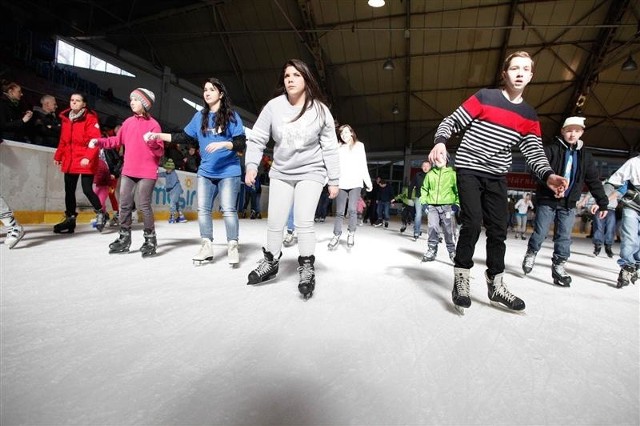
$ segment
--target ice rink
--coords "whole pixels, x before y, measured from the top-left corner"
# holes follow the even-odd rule
[[[615,289],[618,267],[613,259],[592,256],[591,240],[576,235],[567,269],[574,279],[570,289],[551,284],[551,242],[547,239],[532,273],[525,278],[520,266],[527,242],[508,237],[506,285],[528,305],[524,314],[513,314],[489,305],[484,277],[484,237],[478,245],[471,281],[472,305],[462,317],[451,307],[452,265],[442,244],[435,262],[421,263],[427,239],[412,242],[410,229],[402,236],[395,221],[388,228],[358,227],[355,247],[348,251],[344,239],[336,251],[327,251],[333,217],[317,225],[316,288],[313,299],[302,301],[297,289],[297,246],[284,248],[277,279],[260,286],[246,286],[247,276],[259,260],[266,237],[266,220],[241,219],[241,265],[233,270],[226,262],[226,240],[222,220],[214,221],[215,262],[197,267],[190,260],[200,247],[197,222],[178,224],[157,223],[158,256],[143,260],[137,250],[142,243],[142,225],[135,225],[131,254],[108,255],[108,245],[118,234],[113,227],[100,234],[88,225],[79,225],[74,235],[53,235],[50,226],[27,226],[25,238],[11,251],[1,245],[1,425],[12,425],[470,425],[636,425],[640,423],[639,285]]]

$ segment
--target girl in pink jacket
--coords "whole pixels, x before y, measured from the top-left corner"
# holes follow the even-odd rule
[[[130,95],[130,106],[134,115],[125,120],[119,132],[114,136],[92,140],[92,144],[99,147],[110,149],[124,146],[124,160],[121,179],[120,194],[120,230],[118,239],[111,243],[109,253],[121,253],[128,252],[131,244],[131,234],[132,214],[134,202],[134,192],[137,186],[139,195],[138,206],[143,215],[144,225],[144,243],[140,249],[143,257],[151,256],[156,253],[157,242],[153,212],[151,208],[151,200],[157,177],[157,169],[164,152],[164,145],[161,140],[149,139],[144,136],[150,132],[156,133],[161,131],[160,124],[147,113],[151,108],[155,99],[153,92],[143,88],[137,88]]]

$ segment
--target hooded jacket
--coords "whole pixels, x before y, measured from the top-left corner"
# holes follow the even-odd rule
[[[456,172],[453,168],[448,166],[442,167],[438,167],[434,166],[426,175],[421,188],[421,204],[434,205],[459,205],[459,198],[458,194]]]
[[[555,198],[554,193],[548,188],[546,184],[538,181],[536,193],[536,200],[538,205],[547,205],[553,207],[560,206],[567,209],[574,208],[581,195],[584,184],[586,184],[601,210],[607,210],[608,200],[601,182],[598,175],[591,153],[585,150],[583,141],[579,139],[573,148],[560,137],[556,136],[551,144],[544,146],[545,153],[554,172],[560,176],[564,175],[565,155],[571,149],[575,150],[577,154],[577,167],[569,193],[562,198]]]
[[[70,108],[59,114],[61,122],[61,132],[59,145],[54,155],[54,160],[61,162],[61,170],[63,173],[82,174],[95,174],[97,170],[98,164],[99,148],[89,148],[88,145],[90,140],[101,136],[97,113],[88,109],[78,118],[72,121],[69,117]],[[85,158],[89,160],[88,166],[84,167],[79,163]]]

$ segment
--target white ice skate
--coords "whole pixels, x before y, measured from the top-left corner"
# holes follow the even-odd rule
[[[237,266],[239,263],[239,258],[238,241],[236,240],[230,240],[228,243],[228,248],[227,252],[228,256],[228,260],[229,264],[233,267]]]
[[[213,255],[212,242],[207,238],[203,238],[202,240],[200,249],[196,255],[192,258],[194,266],[199,266],[206,262],[209,262],[213,260]]]

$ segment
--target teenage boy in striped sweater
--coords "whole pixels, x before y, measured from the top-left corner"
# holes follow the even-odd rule
[[[482,89],[468,99],[449,116],[440,123],[435,135],[435,145],[429,155],[429,160],[434,162],[446,152],[445,142],[455,133],[464,132],[455,160],[460,204],[461,228],[454,261],[454,280],[452,299],[457,310],[461,313],[471,305],[469,282],[470,270],[473,266],[473,255],[483,224],[486,228],[486,279],[490,301],[514,311],[524,311],[525,303],[509,291],[503,281],[505,268],[504,261],[508,211],[506,174],[510,168],[512,160],[511,150],[514,145],[518,146],[531,170],[560,198],[569,183],[552,170],[542,148],[540,125],[535,110],[523,100],[522,95],[526,85],[532,80],[534,63],[527,52],[520,51],[507,56],[502,69],[503,87],[495,89]]]

